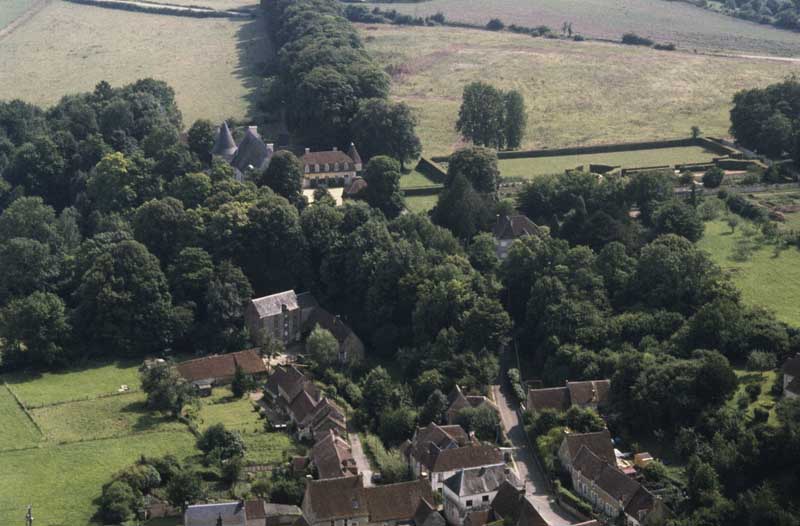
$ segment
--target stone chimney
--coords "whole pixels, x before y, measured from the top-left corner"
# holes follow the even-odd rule
[[[306,149],[305,147],[305,154],[309,154],[311,150],[309,150],[311,149],[307,147]]]
[[[334,146],[332,147],[332,151],[338,151],[338,147]]]

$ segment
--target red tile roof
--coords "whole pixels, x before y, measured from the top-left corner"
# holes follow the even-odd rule
[[[177,367],[180,374],[190,382],[207,379],[223,380],[233,378],[237,364],[244,370],[245,374],[261,374],[267,372],[265,364],[256,351],[251,349],[234,353],[204,357],[179,363]]]

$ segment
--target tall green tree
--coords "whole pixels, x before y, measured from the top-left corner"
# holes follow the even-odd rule
[[[400,186],[400,164],[395,160],[386,156],[378,156],[372,158],[368,163],[365,169],[364,178],[368,186],[364,192],[366,201],[372,206],[379,209],[390,219],[398,216],[404,207],[403,196]]]
[[[203,163],[208,164],[211,162],[211,151],[214,145],[216,137],[216,128],[208,119],[199,119],[193,123],[188,132],[188,140],[189,148]]]
[[[268,186],[278,194],[284,197],[291,203],[297,205],[303,199],[302,190],[304,171],[303,166],[300,160],[290,151],[282,150],[274,154],[265,170],[258,180],[259,184]]]
[[[510,149],[516,149],[520,147],[525,134],[527,122],[527,114],[524,99],[521,93],[516,90],[512,90],[504,94],[504,126],[505,146]]]
[[[421,152],[421,143],[415,131],[417,121],[409,106],[402,102],[391,102],[381,98],[361,100],[351,124],[352,136],[362,156],[367,160],[378,155],[385,155],[399,160],[401,167],[418,157]]]
[[[432,220],[435,224],[447,228],[457,237],[463,240],[471,239],[481,230],[488,226],[491,220],[491,210],[485,198],[478,193],[464,175],[456,175],[440,194],[436,205],[431,213]]]
[[[456,129],[467,139],[481,146],[487,146],[497,149],[501,149],[506,145],[504,128],[505,104],[502,92],[487,83],[478,81],[468,84],[464,89],[461,107],[456,125]]]
[[[0,334],[5,346],[3,361],[19,366],[44,367],[66,363],[66,346],[71,334],[71,328],[67,318],[64,302],[55,294],[43,292],[35,292],[28,296],[12,300],[0,311]]]
[[[471,184],[475,191],[484,194],[495,194],[499,181],[499,173],[497,153],[487,148],[477,147],[468,147],[459,150],[451,155],[448,161],[448,171],[445,180],[445,186],[450,186],[456,176],[463,175]]]

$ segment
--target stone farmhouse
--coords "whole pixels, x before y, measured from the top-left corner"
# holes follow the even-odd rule
[[[312,294],[308,292],[296,294],[294,289],[251,300],[245,309],[245,321],[254,343],[261,344],[267,335],[287,345],[294,342],[299,342],[304,334],[309,332],[318,325],[332,333],[339,343],[339,359],[341,363],[360,360],[364,355],[364,344],[346,323],[320,306]]]
[[[351,476],[354,476],[358,474],[357,466],[352,454],[351,444],[331,429],[328,433],[320,437],[312,448],[310,456],[310,463],[316,470],[317,474],[317,478],[321,480]]]
[[[354,477],[348,477],[325,480],[311,480],[307,483],[302,505],[303,515],[309,526],[394,526],[398,525],[441,526],[443,522],[434,517],[439,514],[435,509],[433,493],[430,486],[426,480],[420,479],[414,481],[373,487],[365,487],[362,475]]]
[[[442,493],[445,480],[464,469],[504,465],[504,457],[500,450],[494,446],[480,443],[473,436],[469,436],[461,426],[455,425],[440,426],[432,423],[425,427],[417,428],[412,439],[401,445],[400,449],[415,476],[428,478],[435,491]]]
[[[515,475],[506,465],[496,465],[494,466],[462,469],[445,480],[443,487],[444,509],[448,523],[457,526],[463,526],[468,515],[476,511],[488,511],[501,486],[507,483],[514,487],[522,486]]]
[[[215,142],[211,152],[213,157],[217,157],[229,162],[234,169],[238,179],[242,180],[247,171],[263,171],[267,166],[274,153],[274,144],[264,142],[258,132],[256,126],[248,126],[243,139],[237,146],[235,142],[227,123],[223,121],[219,128]]]
[[[294,290],[286,291],[254,299],[246,306],[244,316],[252,340],[257,344],[261,344],[266,335],[285,344],[300,341],[303,329],[312,313],[319,306],[313,295],[308,292],[296,294]]]
[[[786,398],[796,398],[800,397],[800,355],[799,353],[785,362],[782,369],[783,375],[783,393]]]
[[[352,142],[347,152],[343,152],[334,147],[329,151],[322,151],[312,152],[308,147],[300,159],[304,169],[304,187],[315,187],[320,185],[349,188],[363,168],[362,160],[354,144]]]
[[[565,387],[537,389],[530,389],[527,398],[527,408],[533,413],[547,409],[563,412],[574,406],[585,408],[601,409],[608,404],[610,388],[610,380],[594,380],[590,381],[567,382]]]
[[[233,379],[237,366],[241,368],[245,374],[258,378],[267,375],[267,368],[262,358],[255,349],[226,354],[207,356],[182,362],[177,365],[177,370],[181,375],[204,395],[210,394],[213,386],[229,384]]]
[[[497,220],[492,230],[493,235],[495,242],[495,251],[498,258],[502,261],[507,257],[509,249],[514,240],[530,235],[535,235],[538,227],[525,215],[517,214],[519,215],[498,215]]]
[[[449,425],[456,424],[458,418],[458,414],[462,409],[473,408],[487,407],[499,414],[499,410],[494,402],[485,396],[481,395],[465,395],[460,387],[456,385],[448,397],[449,405],[446,414],[446,419]]]

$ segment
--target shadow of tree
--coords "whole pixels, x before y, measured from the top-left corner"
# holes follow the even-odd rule
[[[176,422],[171,416],[154,412],[148,409],[144,401],[137,401],[129,404],[121,408],[119,412],[126,413],[133,413],[139,415],[132,427],[132,431],[140,432],[153,430],[164,424]]]
[[[256,17],[241,25],[236,35],[237,45],[238,63],[233,74],[240,79],[249,92],[245,99],[248,105],[248,117],[257,122],[261,123],[265,135],[274,139],[288,133],[282,120],[275,121],[263,111],[259,104],[266,78],[275,74],[277,66],[277,57],[275,49],[268,33],[268,24],[260,9],[254,8]],[[280,109],[273,113],[281,115]]]

